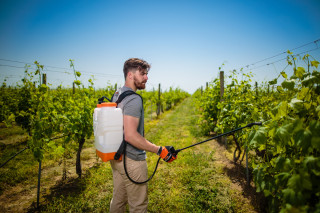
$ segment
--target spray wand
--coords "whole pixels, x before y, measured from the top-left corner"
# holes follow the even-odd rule
[[[180,149],[174,150],[173,153],[177,154],[181,151],[192,147],[206,142],[210,141],[214,139],[216,139],[223,136],[228,135],[234,132],[241,130],[245,128],[254,126],[255,125],[260,125],[261,127],[262,123],[263,122],[253,122],[255,123],[251,123],[243,127],[238,128],[230,131],[213,137],[208,139],[191,145]]]
[[[169,150],[167,151],[169,151],[175,155],[175,156],[181,151],[192,147],[218,138],[232,133],[243,129],[249,127],[251,127],[255,125],[262,125],[262,122],[256,122],[248,124],[246,126],[235,129],[230,131],[213,137],[208,139],[191,145],[180,149],[175,150],[172,146]],[[155,174],[158,167],[159,162],[161,158],[160,156],[157,162],[155,169],[153,173],[147,180],[140,182],[133,180],[129,175],[127,171],[125,160],[125,152],[127,151],[124,151],[124,169],[126,174],[130,181],[136,184],[142,184],[147,182],[151,180]]]

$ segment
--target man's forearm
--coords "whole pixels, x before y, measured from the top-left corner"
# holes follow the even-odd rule
[[[155,153],[157,153],[160,147],[152,143],[147,140],[137,132],[136,133],[128,134],[130,135],[125,135],[125,140],[129,143],[135,147],[139,149],[144,150]]]

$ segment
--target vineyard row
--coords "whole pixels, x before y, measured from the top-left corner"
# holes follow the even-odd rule
[[[224,86],[224,80],[216,79],[209,83],[207,88],[203,91],[199,89],[196,93],[198,107],[201,112],[201,117],[198,123],[202,128],[203,134],[220,134],[245,125],[252,122],[260,121],[264,124],[258,128],[246,129],[231,135],[228,139],[236,142],[238,154],[234,153],[234,161],[238,162],[242,149],[250,155],[250,167],[253,171],[253,179],[258,192],[263,192],[268,202],[268,212],[315,212],[320,210],[320,93],[320,73],[318,68],[319,62],[307,54],[303,57],[295,56],[289,51],[287,58],[288,66],[273,80],[259,85],[252,86],[253,74],[234,70],[226,78],[231,82]],[[287,72],[289,68],[293,68],[293,75],[288,77]],[[300,66],[296,64],[303,64],[306,66]],[[270,90],[270,87],[277,90]]]

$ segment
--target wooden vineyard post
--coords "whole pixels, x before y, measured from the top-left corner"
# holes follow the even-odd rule
[[[161,101],[161,94],[160,83],[159,85],[159,89],[160,93],[159,97],[160,103],[160,107],[161,113],[165,113],[164,112],[163,106],[164,107]]]
[[[159,83],[158,93],[158,97],[157,112],[157,118],[160,114],[161,110],[161,84]]]
[[[44,72],[43,74],[42,83],[43,84],[47,85],[47,76]]]
[[[223,97],[224,93],[224,71],[220,71],[220,97],[221,95],[220,101],[223,102],[224,101]]]
[[[75,94],[75,82],[73,82],[73,94]]]
[[[220,102],[223,102],[224,100],[224,71],[220,71]],[[226,148],[227,148],[227,137],[224,136],[220,138],[220,142],[224,143]]]
[[[258,82],[255,82],[255,86],[256,94],[256,101],[258,98]]]

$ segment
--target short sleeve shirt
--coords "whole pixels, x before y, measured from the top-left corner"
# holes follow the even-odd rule
[[[133,116],[134,117],[139,118],[139,123],[137,128],[137,132],[141,135],[144,136],[144,114],[143,103],[141,99],[138,95],[133,94],[126,97],[119,103],[118,107],[122,109],[123,115]],[[146,154],[145,150],[141,150],[128,143],[126,149],[126,156],[127,156],[131,159],[139,161],[147,159],[146,158]],[[133,90],[128,87],[124,86],[118,90],[114,95],[112,101],[115,102],[118,98],[120,94],[128,90]]]

